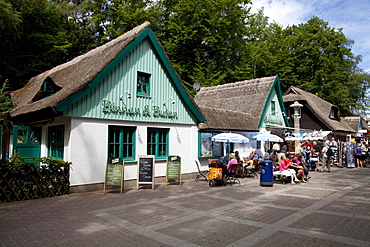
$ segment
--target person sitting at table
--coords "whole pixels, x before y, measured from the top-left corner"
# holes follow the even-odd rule
[[[237,159],[236,159],[234,154],[230,154],[229,156],[229,160],[227,164],[227,170],[229,170],[233,164],[238,164],[238,163]]]
[[[239,163],[240,160],[239,151],[235,151],[235,155],[234,153],[235,157],[235,158]]]
[[[260,160],[263,158],[258,154],[256,149],[253,149],[251,153],[248,155],[251,156],[253,160]]]

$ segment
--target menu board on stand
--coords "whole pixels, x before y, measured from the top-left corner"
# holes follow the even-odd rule
[[[138,160],[138,166],[137,164],[138,169],[137,188],[138,190],[140,184],[152,184],[152,189],[154,189],[155,163],[155,156],[153,155],[139,155]]]
[[[120,186],[120,193],[121,195],[124,188],[124,160],[120,158],[111,158],[111,157],[107,159],[105,178],[103,193],[107,192],[106,191],[107,186]]]
[[[181,157],[179,156],[169,156],[167,157],[166,168],[166,183],[168,186],[168,180],[170,179],[179,180],[179,184],[182,185],[181,176]]]

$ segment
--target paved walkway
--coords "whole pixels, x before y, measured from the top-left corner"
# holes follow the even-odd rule
[[[154,190],[149,186],[139,190],[133,189],[127,190],[121,195],[115,191],[104,194],[100,191],[91,193],[75,194],[58,197],[0,204],[0,246],[217,246],[370,246],[370,168],[357,169],[339,168],[334,167],[330,173],[312,173],[310,183],[294,185],[275,183],[273,187],[260,187],[258,179],[246,178],[241,179],[242,186],[209,187],[205,181],[197,182],[186,180],[182,186],[158,184]]]

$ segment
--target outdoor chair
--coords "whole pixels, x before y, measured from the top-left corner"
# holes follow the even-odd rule
[[[209,170],[201,170],[198,161],[195,160],[196,165],[198,170],[198,173],[195,179],[195,180],[197,183],[202,176],[207,182],[208,180],[207,175],[208,177]]]
[[[233,184],[238,183],[240,187],[240,185],[241,185],[239,180],[237,176],[239,175],[240,165],[238,164],[234,164],[228,169],[227,174],[226,183],[229,182],[230,182],[232,186]]]
[[[254,180],[255,177],[258,178],[258,174],[259,170],[258,160],[253,160],[253,161],[252,165],[248,166],[248,162],[247,161],[245,157],[244,160],[245,160],[247,165],[244,168],[244,176],[249,177],[247,176],[252,176]]]

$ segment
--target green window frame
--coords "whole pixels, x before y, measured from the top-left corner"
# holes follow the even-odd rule
[[[207,157],[208,158],[217,157],[221,157],[223,154],[224,147],[224,143],[217,142],[213,142],[212,139],[213,136],[219,134],[219,132],[199,132],[198,135],[199,136],[198,141],[199,139],[198,148],[199,152],[198,153],[199,158],[203,158]]]
[[[108,141],[108,158],[120,158],[126,160],[135,160],[135,146],[136,129],[135,127],[119,126],[109,126]]]
[[[137,72],[137,94],[141,96],[150,96],[150,81],[151,75],[147,73],[141,72]]]
[[[169,142],[169,129],[164,129],[148,128],[147,147],[147,154],[150,155],[155,155],[155,157],[160,159],[163,158],[167,158],[168,156]]]
[[[54,126],[49,126],[48,129],[48,141],[47,145],[48,151],[48,156],[53,158],[54,159],[62,159],[63,161],[64,151],[64,125],[56,125]]]
[[[271,115],[276,115],[276,102],[275,101],[271,101]]]

